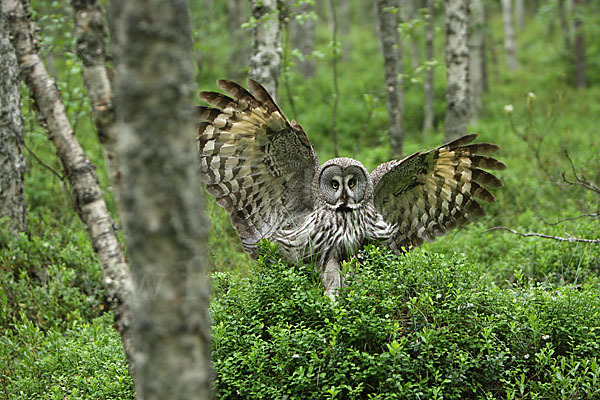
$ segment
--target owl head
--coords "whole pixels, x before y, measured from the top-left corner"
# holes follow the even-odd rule
[[[340,211],[349,211],[361,207],[365,199],[372,197],[372,185],[370,181],[368,172],[364,166],[356,160],[349,158],[336,158],[323,163],[315,176],[315,183],[313,186],[314,195],[316,199],[323,203],[326,207]]]

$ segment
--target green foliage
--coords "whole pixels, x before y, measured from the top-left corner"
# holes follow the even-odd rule
[[[90,322],[76,320],[66,323],[64,327],[45,331],[41,330],[36,322],[30,320],[22,313],[19,319],[14,318],[8,327],[1,327],[0,348],[0,367],[2,384],[6,398],[37,399],[120,399],[135,399],[132,382],[121,346],[119,334],[112,328],[112,314],[109,313]]]
[[[214,345],[213,360],[217,374],[218,398],[287,398],[308,399],[339,398],[355,399],[438,398],[595,398],[600,395],[600,370],[597,366],[600,302],[596,281],[583,285],[577,290],[567,287],[555,287],[518,280],[508,289],[499,288],[465,257],[415,251],[402,258],[376,247],[366,247],[349,266],[344,288],[333,303],[315,283],[318,279],[310,266],[293,267],[283,263],[270,252],[261,260],[253,277],[237,281],[224,272],[215,275],[216,298],[211,306],[214,323]]]
[[[91,247],[87,233],[81,230],[61,230],[55,227],[53,233],[49,230],[42,234],[29,237],[24,234],[14,237],[5,232],[0,235],[0,285],[3,289],[0,293],[0,302],[2,306],[0,317],[0,327],[8,327],[12,321],[23,317],[36,323],[39,328],[45,330],[65,327],[74,321],[83,320],[89,321],[100,314],[105,307],[104,290],[102,286],[102,272]],[[29,223],[42,223],[30,217]]]

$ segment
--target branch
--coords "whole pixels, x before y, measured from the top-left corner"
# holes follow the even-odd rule
[[[75,136],[55,81],[49,76],[38,53],[38,46],[34,33],[36,29],[35,24],[30,19],[30,13],[27,0],[3,0],[2,5],[7,21],[9,36],[16,52],[22,78],[29,89],[30,94],[36,103],[36,110],[49,138],[56,149],[73,192],[75,210],[86,227],[91,239],[92,245],[100,260],[109,301],[115,314],[115,326],[122,336],[125,352],[130,356],[129,326],[130,322],[129,308],[133,285],[121,246],[113,229],[113,221],[106,206],[94,166],[86,156]]]
[[[577,172],[573,162],[569,155],[568,151],[565,151],[565,154],[569,162],[574,176],[577,182],[570,181],[566,178],[566,174],[563,172],[561,176],[564,182],[570,185],[582,186],[586,189],[594,192],[600,195],[600,188],[593,183],[589,181],[583,175],[579,176]]]
[[[555,222],[551,223],[544,221],[547,225],[556,225],[566,221],[574,220],[586,217],[597,217],[600,215],[597,213],[594,213],[590,214],[585,214],[574,217],[566,218],[559,220]]]
[[[596,243],[600,243],[600,239],[587,239],[572,237],[567,238],[536,233],[523,233],[504,227],[493,227],[482,232],[485,233],[497,230],[504,230],[520,236],[527,237],[539,237],[547,239],[550,239],[563,242],[580,242],[596,244]]]
[[[22,143],[29,154],[31,156],[42,166],[50,171],[54,175],[59,179],[65,191],[70,204],[74,209],[75,207],[71,192],[68,187],[65,181],[65,176],[61,175],[54,169],[50,166],[43,162],[30,148],[26,143]]]

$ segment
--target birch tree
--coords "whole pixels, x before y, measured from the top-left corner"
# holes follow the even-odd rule
[[[446,106],[445,121],[445,130],[444,139],[446,143],[466,134],[469,120],[469,89],[468,76],[469,50],[467,41],[468,35],[468,11],[467,0],[446,0],[446,29],[445,58],[447,70]]]
[[[229,79],[239,80],[244,76],[248,61],[250,46],[249,48],[250,41],[246,40],[247,35],[244,29],[242,29],[242,24],[247,21],[248,15],[248,8],[246,0],[227,0],[227,15],[229,39],[231,54],[229,63],[227,64]]]
[[[426,0],[427,4],[427,18],[425,26],[425,46],[427,69],[424,84],[424,117],[422,129],[424,133],[433,129],[434,115],[433,103],[434,91],[434,72],[433,68],[434,56],[434,33],[435,23],[434,6],[435,0]]]
[[[136,345],[134,357],[134,383],[138,399],[210,399],[210,338],[207,308],[208,300],[206,245],[207,224],[202,212],[202,191],[197,174],[197,160],[194,142],[195,133],[194,92],[190,17],[187,1],[133,0],[125,2],[113,0],[111,4],[111,28],[116,66],[116,75],[114,87],[117,131],[117,152],[120,162],[123,190],[120,202],[120,212],[125,230],[135,291],[133,330]]]
[[[249,76],[263,85],[273,98],[277,98],[278,83],[282,59],[281,32],[281,25],[279,11],[282,0],[252,0],[252,14],[255,20],[255,24],[253,28],[253,53],[250,59],[250,69]]]
[[[515,13],[516,25],[519,29],[523,28],[524,22],[524,0],[515,0]]]
[[[93,248],[97,254],[102,268],[104,284],[115,320],[115,327],[120,332],[125,352],[131,364],[134,352],[130,332],[131,318],[130,309],[132,290],[132,282],[122,249],[113,227],[114,222],[109,213],[95,171],[95,166],[90,162],[76,138],[75,133],[68,119],[63,102],[55,81],[50,77],[39,55],[35,34],[36,28],[31,19],[27,0],[2,0],[2,7],[8,18],[9,36],[16,52],[22,78],[28,87],[30,96],[34,99],[39,120],[44,127],[57,152],[73,193],[75,211],[84,224],[90,236]]]
[[[514,71],[518,69],[519,65],[517,55],[515,35],[513,19],[513,0],[501,0],[503,17],[504,37],[504,43],[507,67],[509,71]]]
[[[476,122],[480,114],[482,106],[483,80],[483,69],[485,53],[484,52],[484,37],[485,13],[483,0],[470,0],[470,7],[469,52],[469,70],[470,110],[471,122]]]
[[[398,6],[395,0],[376,0],[377,15],[379,30],[379,35],[384,58],[385,82],[385,90],[387,94],[387,107],[389,118],[390,149],[392,158],[400,158],[403,150],[403,126],[402,121],[404,102],[404,94],[401,88],[402,80],[397,77],[402,73],[401,46],[398,31],[398,16],[397,14]]]
[[[574,24],[575,38],[574,42],[575,80],[576,87],[584,88],[587,87],[587,81],[586,68],[587,70],[586,59],[585,35],[584,33],[582,16],[585,11],[586,0],[574,0]]]
[[[300,4],[296,11],[296,15],[292,16],[289,27],[292,45],[295,49],[298,49],[302,56],[302,60],[296,60],[297,68],[304,77],[308,78],[313,76],[315,72],[315,62],[312,56],[314,49],[316,23],[315,23],[313,7],[308,1]]]
[[[419,0],[404,0],[399,2],[400,12],[401,10],[401,18],[402,22],[412,25],[414,21],[418,17],[417,13]],[[408,40],[410,48],[410,58],[411,64],[413,71],[417,69],[421,64],[421,57],[420,46],[419,41],[415,34],[417,32],[411,31]]]
[[[14,49],[9,40],[8,28],[5,22],[5,14],[0,6],[0,68],[0,122],[0,218],[7,217],[7,221],[0,225],[2,229],[8,228],[13,233],[26,231],[26,220],[27,210],[24,191],[24,184],[26,168],[26,158],[23,152],[24,144],[24,127],[21,106],[19,68]]]

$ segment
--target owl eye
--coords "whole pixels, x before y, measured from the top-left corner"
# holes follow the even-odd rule
[[[355,186],[356,182],[357,181],[353,178],[351,178],[348,182],[348,184],[349,188],[353,188]]]
[[[332,180],[332,187],[335,191],[336,190],[339,188],[339,182],[334,180],[333,182]]]

